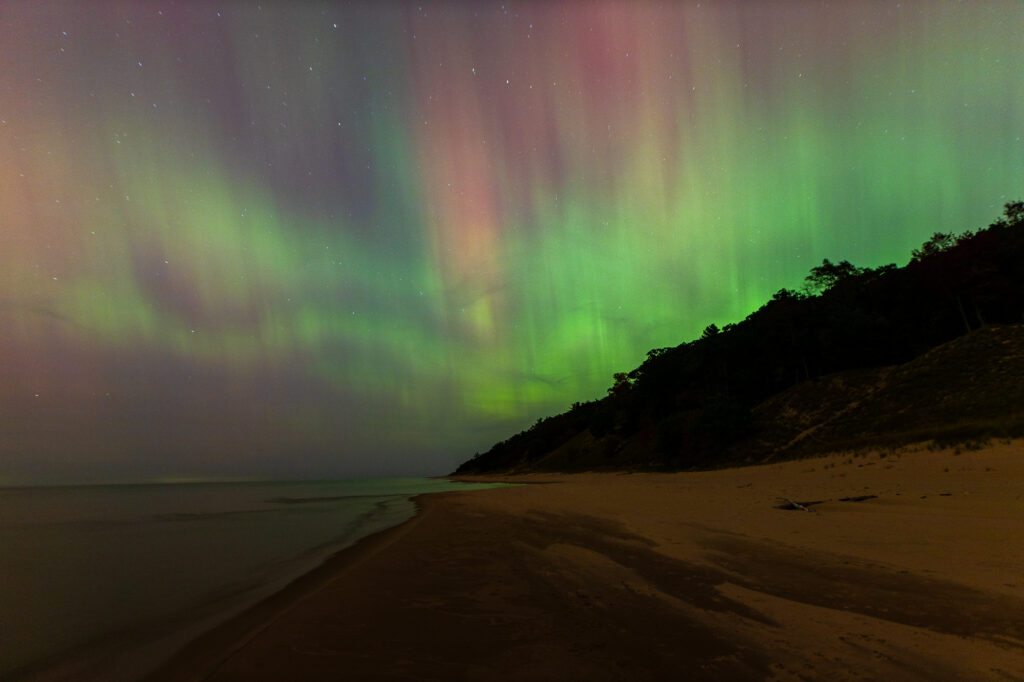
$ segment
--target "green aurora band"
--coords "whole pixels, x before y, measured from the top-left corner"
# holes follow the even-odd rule
[[[1024,3],[845,2],[831,8],[791,2],[681,3],[315,3],[142,5],[24,1],[0,8],[0,481],[180,475],[340,475],[442,471],[542,416],[603,394],[614,372],[637,367],[647,350],[693,339],[706,324],[737,321],[827,257],[869,266],[900,262],[935,230],[960,231],[989,223],[1005,201],[1024,195]]]

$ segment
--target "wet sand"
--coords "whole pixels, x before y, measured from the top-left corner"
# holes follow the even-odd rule
[[[532,485],[422,496],[419,515],[404,525],[365,539],[278,595],[196,641],[154,675],[159,680],[268,680],[291,679],[417,680],[808,680],[1024,680],[1024,441],[972,451],[908,452],[899,455],[827,458],[702,473],[537,475],[490,478]],[[778,509],[782,497],[805,504],[810,511]]]

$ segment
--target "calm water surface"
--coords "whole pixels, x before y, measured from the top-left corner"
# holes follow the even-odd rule
[[[0,489],[0,678],[55,665],[77,669],[75,676],[130,680],[147,671],[200,631],[278,589],[357,539],[407,520],[416,512],[411,496],[427,492],[492,486],[459,484],[443,480],[387,478],[328,482],[130,485]]]

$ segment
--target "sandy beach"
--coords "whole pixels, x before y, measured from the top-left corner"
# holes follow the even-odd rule
[[[495,479],[530,485],[421,496],[419,515],[403,525],[365,539],[276,596],[192,643],[152,677],[159,680],[347,679],[362,680],[762,680],[1024,680],[1024,440],[972,450],[913,451],[823,458],[701,473],[528,475]],[[786,498],[807,508],[782,510]]]

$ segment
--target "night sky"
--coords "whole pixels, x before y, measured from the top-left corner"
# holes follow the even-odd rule
[[[824,256],[870,266],[905,260],[933,231],[984,227],[1024,191],[1024,2],[424,2],[15,2],[0,3],[0,483],[256,476],[295,477],[441,473],[545,416],[604,394],[615,372],[635,368],[649,350],[695,338],[704,326],[741,320],[781,287],[795,287]]]

